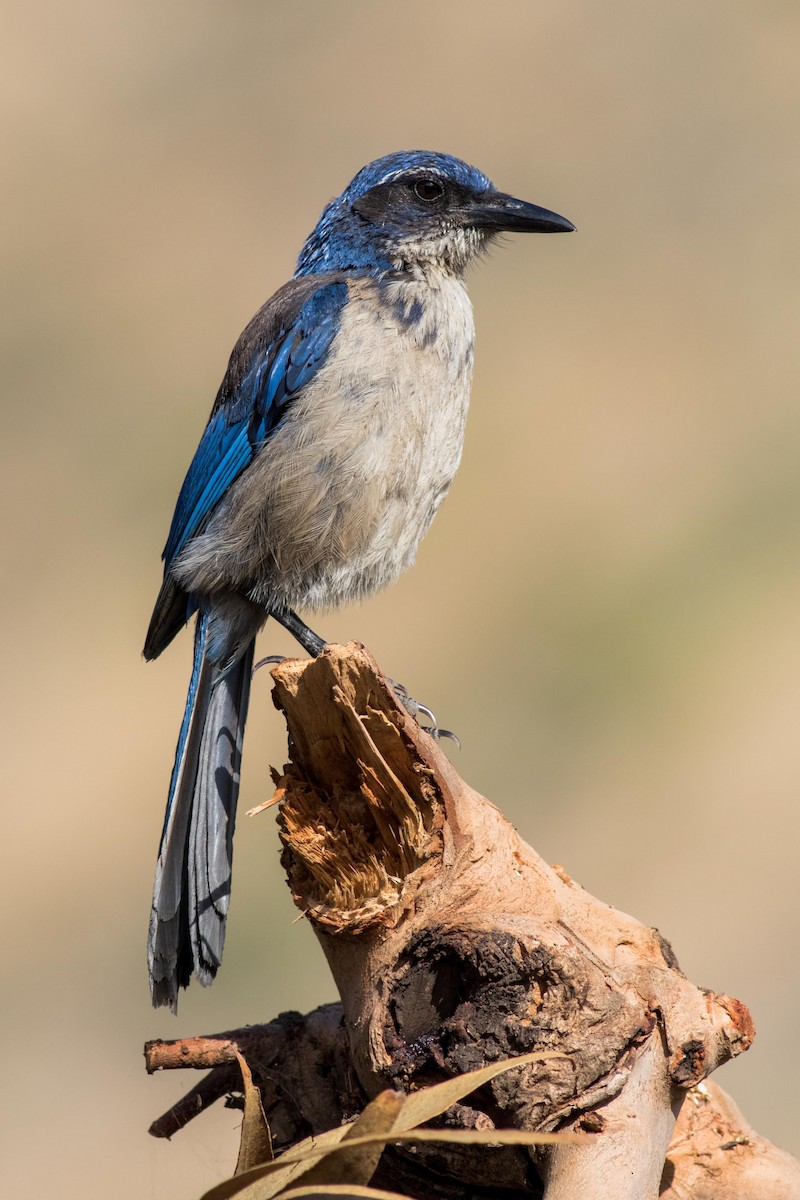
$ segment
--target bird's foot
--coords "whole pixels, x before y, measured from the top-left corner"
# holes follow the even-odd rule
[[[460,750],[461,742],[457,735],[452,731],[439,727],[433,712],[429,707],[419,702],[409,694],[405,686],[387,677],[387,682],[402,705],[412,718],[416,720],[420,727],[437,741],[446,738],[452,740]],[[422,723],[421,716],[425,717],[429,723]]]

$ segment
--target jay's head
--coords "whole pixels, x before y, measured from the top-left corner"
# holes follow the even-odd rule
[[[298,274],[340,269],[403,269],[432,264],[458,275],[501,232],[566,232],[575,229],[571,222],[553,212],[498,191],[483,173],[454,157],[439,153],[415,151],[390,154],[365,166],[342,193],[326,207],[315,230],[307,240],[298,262]]]

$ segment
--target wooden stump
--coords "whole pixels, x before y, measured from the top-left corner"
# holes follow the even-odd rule
[[[656,1197],[773,1200],[800,1197],[800,1166],[749,1130],[722,1091],[700,1081],[752,1043],[753,1023],[741,1002],[694,987],[680,971],[670,946],[660,934],[587,894],[559,867],[550,867],[522,840],[497,808],[462,782],[437,743],[404,711],[367,650],[352,645],[330,647],[316,660],[287,660],[274,668],[275,702],[288,721],[290,762],[277,783],[282,860],[295,901],[312,923],[340,992],[342,1005],[218,1038],[218,1073],[161,1121],[156,1133],[221,1092],[229,1045],[249,1041],[252,1073],[266,1081],[266,1106],[278,1148],[350,1117],[385,1087],[413,1090],[501,1059],[538,1050],[562,1055],[501,1076],[446,1116],[451,1127],[586,1131],[595,1134],[587,1145],[540,1148],[409,1147],[386,1150],[374,1182],[421,1197],[546,1196],[547,1200],[652,1200]],[[152,1045],[149,1068],[208,1061],[208,1042]]]

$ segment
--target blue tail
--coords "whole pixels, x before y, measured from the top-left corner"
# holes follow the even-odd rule
[[[204,986],[213,981],[222,958],[231,881],[232,845],[238,792],[242,745],[253,663],[254,638],[232,665],[222,670],[208,660],[209,616],[197,614],[193,668],[172,776],[156,871],[148,943],[148,961],[153,1005],[177,1008],[178,988],[187,986],[193,972]]]

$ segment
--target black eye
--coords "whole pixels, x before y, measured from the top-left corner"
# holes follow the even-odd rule
[[[413,184],[413,193],[421,200],[428,203],[434,202],[442,198],[444,194],[444,185],[438,180],[431,178],[417,179]]]

